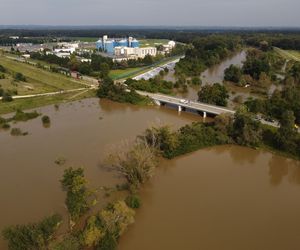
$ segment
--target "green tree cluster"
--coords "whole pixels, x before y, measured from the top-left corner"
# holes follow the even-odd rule
[[[107,98],[113,101],[121,102],[121,103],[125,102],[133,104],[146,104],[150,102],[149,99],[138,94],[136,92],[133,88],[126,88],[124,85],[114,84],[113,80],[108,77],[105,77],[101,82],[99,86],[99,88],[97,92],[97,96],[101,98]]]
[[[216,83],[212,85],[206,85],[202,87],[198,93],[198,100],[201,102],[217,105],[222,106],[226,106],[227,104],[227,100],[229,97],[227,89],[222,85],[218,83]]]
[[[146,80],[143,79],[139,80],[129,79],[125,81],[125,84],[130,87],[134,89],[148,92],[152,93],[156,93],[171,94],[172,92],[173,87],[173,83],[168,81],[163,80],[160,76],[159,76]]]
[[[230,81],[235,83],[238,84],[240,83],[243,73],[241,68],[237,66],[233,65],[229,65],[231,66],[225,70],[224,73],[224,80],[226,81]]]
[[[63,179],[61,181],[63,188],[67,191],[66,204],[67,207],[72,220],[75,221],[79,219],[83,215],[87,212],[90,206],[89,202],[90,194],[86,186],[87,182],[84,176],[84,171],[81,167],[77,169],[69,168],[64,171]]]
[[[82,233],[83,245],[89,247],[93,247],[93,249],[102,250],[115,250],[117,246],[118,239],[126,230],[130,224],[134,223],[134,217],[135,213],[133,209],[129,208],[124,201],[119,201],[108,205],[105,209],[101,210],[98,214],[89,218],[86,226]]]
[[[39,250],[44,250],[48,249],[49,242],[58,228],[62,221],[61,215],[55,214],[54,215],[47,217],[40,222],[26,225],[21,225],[13,226],[6,228],[2,231],[3,236],[8,242],[9,249],[14,250],[34,249]]]

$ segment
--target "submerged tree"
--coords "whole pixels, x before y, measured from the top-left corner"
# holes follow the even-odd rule
[[[150,178],[153,174],[153,172],[156,167],[158,162],[157,160],[156,149],[143,141],[138,141],[131,146],[127,145],[123,145],[115,150],[107,159],[107,163],[110,167],[118,172],[125,177],[129,184],[137,187],[144,182]]]
[[[87,181],[86,180],[84,176],[84,171],[81,167],[77,169],[69,168],[64,171],[63,179],[61,181],[63,187],[67,192],[66,205],[70,214],[71,218],[73,221],[79,219],[79,217],[83,215],[89,208],[89,200],[90,194],[86,186]]]
[[[9,249],[13,250],[36,249],[48,249],[48,245],[51,239],[62,221],[61,215],[55,214],[54,215],[44,218],[41,222],[24,225],[19,225],[6,228],[2,231],[3,236],[8,242]]]

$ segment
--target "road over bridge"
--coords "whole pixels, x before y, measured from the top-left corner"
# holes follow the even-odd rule
[[[170,104],[174,106],[177,106],[179,112],[185,109],[187,109],[192,110],[203,113],[203,117],[207,117],[207,114],[215,115],[219,115],[223,113],[235,114],[235,110],[231,110],[224,107],[221,107],[204,103],[187,100],[180,98],[166,95],[150,93],[141,91],[137,91],[140,95],[147,96],[152,99],[153,99],[156,104],[159,105]]]

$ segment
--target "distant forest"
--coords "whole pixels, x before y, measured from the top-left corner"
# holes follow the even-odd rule
[[[286,49],[295,49],[300,50],[300,29],[236,29],[224,28],[206,29],[160,28],[112,28],[90,29],[84,28],[80,29],[64,28],[53,29],[55,28],[43,28],[35,29],[0,29],[0,45],[5,45],[26,42],[34,43],[38,44],[43,42],[52,41],[57,38],[63,41],[68,41],[70,37],[100,37],[104,35],[108,35],[114,37],[118,37],[133,36],[138,38],[169,39],[185,43],[192,43],[195,38],[203,36],[207,36],[215,34],[232,35],[238,36],[249,45],[254,45],[262,40],[268,41],[270,45]],[[9,36],[20,36],[19,40],[10,39]]]

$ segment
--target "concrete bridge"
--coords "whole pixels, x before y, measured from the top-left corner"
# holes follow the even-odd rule
[[[141,91],[137,91],[140,95],[147,96],[152,99],[154,100],[154,101],[157,105],[161,105],[170,104],[174,106],[177,106],[179,112],[183,111],[187,109],[196,111],[200,113],[205,117],[209,114],[215,116],[224,113],[234,114],[236,112],[233,110],[231,110],[224,107],[221,107],[204,103],[187,100],[180,98],[166,95],[150,93]]]

